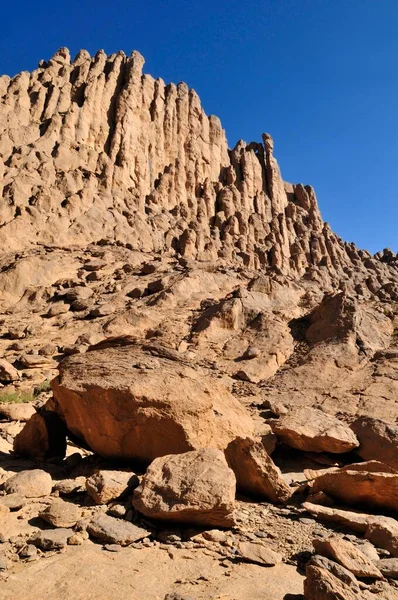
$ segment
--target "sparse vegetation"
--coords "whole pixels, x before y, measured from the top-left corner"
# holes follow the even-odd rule
[[[33,392],[33,396],[36,397],[41,394],[41,393],[51,391],[50,382],[48,379],[45,379],[42,383],[35,387]]]
[[[25,403],[34,401],[35,397],[32,392],[21,392],[7,392],[0,394],[0,404],[9,403]]]
[[[33,391],[17,391],[9,392],[5,391],[2,393],[0,393],[0,404],[7,403],[22,403],[33,402],[41,393],[45,392],[50,391],[50,381],[46,378],[42,383],[34,387]]]

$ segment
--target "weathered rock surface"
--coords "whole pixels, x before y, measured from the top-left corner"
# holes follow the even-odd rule
[[[377,561],[376,566],[381,572],[384,576],[393,578],[398,580],[398,558],[385,558]]]
[[[342,453],[347,452],[358,446],[359,444],[355,436],[348,426],[341,422],[336,418],[321,411],[310,407],[303,407],[298,409],[293,409],[285,415],[283,415],[273,424],[273,430],[282,441],[289,446],[303,451]]]
[[[235,505],[236,480],[233,472],[228,466],[223,453],[219,450],[203,449],[178,455],[165,456],[154,460],[148,468],[139,486],[134,493],[133,505],[139,511],[150,518],[186,523],[224,527],[231,527],[234,523],[233,512]]]
[[[341,565],[333,561],[322,555],[315,554],[317,555],[312,556],[309,562],[308,561],[308,566],[315,566],[320,568],[325,569],[340,580],[351,588],[358,594],[360,593],[360,589],[359,584],[356,578],[353,573]]]
[[[79,507],[70,502],[66,502],[61,499],[54,499],[48,507],[43,511],[39,513],[39,517],[54,527],[61,528],[70,528],[75,526],[81,515],[81,511]]]
[[[118,498],[128,491],[134,489],[139,483],[138,477],[133,472],[117,471],[106,471],[102,470],[87,478],[86,483],[86,488],[89,495],[97,504],[106,504],[109,502]]]
[[[262,543],[246,542],[241,542],[238,547],[239,554],[244,560],[266,566],[273,566],[280,563],[282,560],[282,556]]]
[[[0,359],[0,382],[7,383],[18,381],[20,377],[20,375],[17,369],[5,359]]]
[[[50,474],[40,469],[35,469],[27,471],[22,471],[11,477],[2,485],[2,489],[8,494],[19,494],[28,498],[37,498],[49,495],[52,490],[52,479]]]
[[[313,487],[313,492],[322,491],[328,495],[339,500],[344,503],[351,506],[364,505],[381,509],[398,512],[398,473],[369,472],[344,469],[339,470],[321,475],[314,480]]]
[[[322,520],[333,522],[364,534],[375,546],[388,550],[393,557],[398,557],[398,521],[390,517],[371,515],[364,513],[356,512],[323,506],[305,502],[302,506],[312,514]]]
[[[34,406],[30,403],[19,403],[10,404],[0,403],[0,419],[6,419],[10,421],[28,421],[36,412]]]
[[[358,590],[354,590],[328,570],[314,565],[309,565],[306,570],[306,578],[304,582],[304,596],[305,600],[358,600],[359,597]]]
[[[150,535],[150,532],[129,522],[109,516],[105,514],[101,514],[88,523],[87,530],[91,536],[104,543],[113,543],[125,546],[142,539]]]
[[[261,499],[266,499],[276,503],[282,503],[287,502],[293,492],[285,482],[280,471],[276,466],[266,451],[261,440],[256,440],[249,438],[237,438],[229,444],[225,450],[225,454],[228,464],[235,474],[237,483],[238,490]]]
[[[360,549],[353,544],[336,536],[332,536],[324,540],[318,539],[313,539],[313,545],[317,553],[332,559],[338,562],[356,576],[361,577],[375,578],[377,579],[382,578],[381,572],[360,550]]]
[[[351,426],[353,431],[357,437],[360,445],[356,452],[365,460],[379,460],[398,470],[398,426],[386,422],[379,419],[363,416],[356,420]]]
[[[238,435],[252,435],[254,424],[246,411],[221,383],[186,364],[179,355],[166,348],[157,352],[133,346],[123,348],[112,348],[89,352],[84,355],[70,357],[61,363],[59,376],[52,384],[58,414],[65,420],[69,430],[86,441],[92,450],[103,456],[116,458],[135,459],[149,462],[159,456],[182,453],[194,449],[210,447],[223,448]]]

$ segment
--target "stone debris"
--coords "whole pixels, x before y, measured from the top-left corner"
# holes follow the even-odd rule
[[[137,541],[141,540],[149,536],[150,532],[129,522],[109,516],[105,514],[100,514],[99,516],[90,521],[87,527],[88,533],[93,537],[104,543],[117,544],[121,546],[125,546]]]
[[[52,529],[39,531],[29,539],[29,542],[44,551],[55,550],[60,550],[66,547],[70,538],[74,535],[74,531],[72,529],[62,528],[58,528],[56,529]]]
[[[62,499],[54,499],[48,507],[43,511],[39,513],[39,517],[54,527],[59,528],[70,528],[75,526],[81,516],[81,512],[80,508],[72,503],[63,501]]]
[[[117,471],[100,471],[87,478],[85,483],[88,494],[97,504],[105,504],[122,496],[122,495],[132,491],[138,485],[139,481],[138,477],[133,472]]]

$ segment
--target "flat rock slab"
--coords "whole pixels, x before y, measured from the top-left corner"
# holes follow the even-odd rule
[[[274,566],[282,562],[282,556],[269,547],[261,543],[249,542],[241,542],[238,546],[239,556],[246,561],[265,566]]]
[[[313,545],[317,553],[337,561],[341,565],[347,569],[356,576],[370,578],[382,579],[382,575],[380,571],[371,560],[370,560],[353,544],[336,536],[333,536],[325,540],[319,539],[313,539]]]
[[[85,600],[89,599],[108,600],[134,599],[149,600],[162,600],[168,593],[177,592],[183,596],[191,596],[196,599],[216,599],[285,600],[291,595],[298,600],[303,592],[303,577],[294,566],[281,563],[270,569],[259,565],[242,561],[234,566],[229,577],[224,576],[226,569],[213,557],[198,551],[193,555],[194,560],[187,560],[187,551],[176,549],[172,560],[165,550],[157,548],[136,549],[128,547],[117,554],[105,552],[101,546],[94,544],[86,544],[76,547],[68,546],[67,552],[30,563],[22,570],[15,571],[7,581],[0,581],[0,595],[2,600]],[[175,584],[177,578],[188,583]]]
[[[344,526],[352,530],[362,533],[371,543],[380,548],[386,549],[394,557],[398,557],[398,521],[390,517],[372,515],[313,504],[309,502],[305,502],[302,506],[312,514],[322,520],[339,524]]]
[[[22,471],[13,476],[2,485],[2,489],[8,494],[19,494],[28,498],[37,498],[46,496],[52,493],[52,477],[46,472],[39,469],[34,469],[32,470]]]
[[[346,425],[336,418],[317,409],[305,407],[291,409],[286,415],[282,415],[272,426],[274,433],[287,445],[293,448],[305,451],[320,452],[343,453],[358,447],[359,443],[353,431]]]
[[[398,473],[382,473],[339,469],[338,471],[330,472],[320,476],[314,480],[313,491],[317,492],[321,491],[345,504],[352,506],[364,505],[384,510],[398,512]]]
[[[29,542],[34,545],[45,551],[52,550],[58,550],[63,548],[67,545],[68,541],[75,533],[73,530],[69,529],[61,528],[53,529],[41,531],[35,534],[30,538]]]
[[[12,493],[7,495],[0,498],[0,505],[7,507],[11,511],[16,511],[22,508],[26,505],[26,498],[22,495],[18,493]]]
[[[118,544],[122,546],[126,546],[147,537],[152,533],[127,521],[115,518],[105,514],[101,514],[90,522],[88,525],[87,530],[90,535],[103,543]]]

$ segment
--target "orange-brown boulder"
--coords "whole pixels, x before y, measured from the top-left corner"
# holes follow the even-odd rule
[[[223,384],[200,369],[195,369],[176,352],[166,348],[153,350],[136,346],[128,346],[103,349],[69,357],[59,365],[59,375],[52,383],[57,412],[63,418],[71,432],[85,441],[93,451],[105,457],[140,460],[147,463],[160,456],[183,453],[192,450],[210,447],[223,449],[234,437],[253,435],[254,424],[250,416]]]
[[[358,441],[351,429],[336,418],[317,409],[309,407],[292,408],[286,415],[282,415],[272,426],[274,433],[288,446],[304,451],[321,452],[342,453],[347,452],[358,446]]]
[[[398,511],[398,473],[391,473],[360,471],[341,469],[337,471],[325,473],[314,480],[313,489],[314,492],[323,491],[329,496],[333,497],[350,506],[365,505],[383,510],[392,511]]]
[[[223,453],[214,449],[203,449],[182,454],[165,456],[155,459],[148,468],[140,484],[134,493],[133,502],[135,509],[148,517],[159,520],[219,527],[231,527],[234,523],[233,514],[235,503],[236,480],[233,472],[228,466]]]
[[[358,455],[365,460],[377,460],[387,464],[398,470],[398,426],[379,419],[366,416],[362,416],[355,421],[351,426],[352,429],[359,441],[359,447],[357,450]]]
[[[225,450],[225,456],[230,467],[234,472],[236,477],[238,489],[244,493],[259,498],[269,500],[275,503],[283,503],[288,501],[292,494],[292,490],[285,482],[279,469],[267,453],[261,440],[239,437],[232,441]]]

